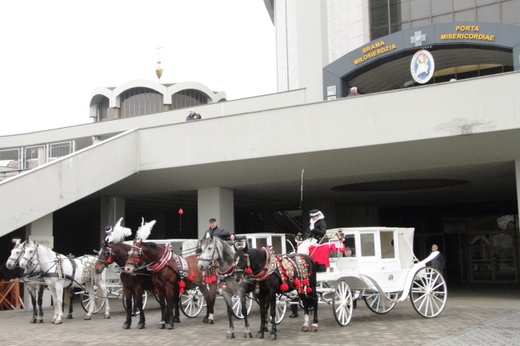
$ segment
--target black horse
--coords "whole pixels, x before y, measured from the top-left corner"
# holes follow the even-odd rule
[[[129,329],[131,325],[132,317],[134,311],[139,309],[139,321],[137,325],[137,329],[144,329],[146,321],[143,306],[143,294],[147,291],[153,291],[154,289],[150,274],[142,270],[132,274],[128,274],[122,271],[120,275],[125,303],[126,319],[122,327],[124,329]],[[125,266],[131,246],[123,243],[109,243],[105,242],[101,247],[98,255],[98,259],[95,265],[96,273],[99,274],[111,263],[115,263],[122,268]]]
[[[301,330],[305,332],[318,330],[318,298],[316,290],[317,280],[316,274],[317,266],[310,256],[301,254],[294,254],[278,257],[270,249],[264,248],[260,250],[247,247],[247,241],[243,247],[237,247],[235,258],[237,271],[244,273],[244,280],[255,284],[257,288],[255,291],[261,314],[261,327],[257,334],[257,338],[263,338],[266,328],[267,314],[270,307],[272,325],[270,337],[273,340],[277,339],[276,306],[277,293],[284,294],[295,290],[302,302],[305,314],[305,319]],[[313,310],[313,322],[309,327],[309,310]]]

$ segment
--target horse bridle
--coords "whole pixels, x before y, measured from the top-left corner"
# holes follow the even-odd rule
[[[208,242],[208,240],[212,240],[211,241],[214,246],[213,251],[211,254],[210,258],[204,258],[199,255],[199,261],[211,262],[216,260],[219,256],[218,245],[217,247],[216,240],[212,238],[210,239],[206,239],[206,242]],[[217,252],[217,257],[213,256],[215,255],[215,252]]]
[[[15,263],[15,267],[18,266],[19,266],[19,262],[21,258],[25,251],[25,242],[24,242],[21,247],[22,248],[17,248],[21,251],[20,252],[16,258],[17,259],[13,259],[12,256],[12,252],[11,255],[7,261],[11,260]]]
[[[113,262],[112,257],[112,250],[111,246],[107,243],[106,242],[104,246],[104,251],[103,251],[106,258],[106,260],[102,261],[99,257],[98,255],[97,259],[97,263],[98,262],[102,264],[106,267],[108,267]]]
[[[204,258],[199,255],[199,261],[214,262],[213,267],[219,267],[218,263],[215,264],[217,258],[223,258],[223,254],[221,254],[215,238],[213,236],[211,239],[206,238],[206,242],[210,241],[214,246],[213,251],[209,258]],[[220,280],[222,280],[227,277],[243,272],[244,270],[237,268],[237,264],[240,258],[235,258],[229,268],[223,271],[217,270],[218,275]],[[237,281],[240,278],[236,277]],[[215,258],[215,252],[217,256]]]
[[[38,248],[39,244],[37,242],[34,247],[34,251],[30,257],[28,258],[27,258],[24,256],[21,259],[25,260],[28,263],[32,262],[33,257],[38,254]],[[25,256],[25,248],[26,246],[24,244],[24,254]]]
[[[146,267],[146,264],[144,263],[141,264],[142,260],[141,261],[142,252],[142,248],[133,244],[131,250],[128,251],[128,257],[126,263],[131,265],[134,266],[134,271]],[[132,262],[129,261],[131,255],[132,256],[134,257],[134,261]]]

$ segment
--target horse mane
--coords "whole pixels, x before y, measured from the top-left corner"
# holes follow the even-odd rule
[[[254,248],[247,248],[247,250],[244,248],[239,248],[236,253],[237,258],[238,257],[242,257],[246,252],[249,256],[250,262],[250,264],[253,270],[258,270],[264,267],[266,259],[265,251],[263,250],[258,249]]]
[[[146,241],[148,242],[143,242],[142,245],[146,246],[148,248],[154,250],[158,249],[158,244],[152,241]]]

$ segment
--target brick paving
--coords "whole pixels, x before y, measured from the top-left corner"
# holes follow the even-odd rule
[[[511,345],[520,339],[520,287],[516,285],[511,286],[496,285],[485,288],[480,287],[449,287],[449,295],[446,307],[440,316],[429,320],[417,314],[409,301],[400,302],[390,313],[379,315],[372,312],[360,301],[348,326],[342,327],[336,323],[331,306],[319,304],[319,331],[315,333],[304,333],[299,330],[304,319],[290,319],[286,317],[278,327],[278,341],[254,338],[259,326],[259,309],[255,304],[249,317],[254,339],[243,339],[244,324],[242,320],[235,320],[235,339],[226,339],[228,324],[223,298],[217,298],[215,325],[202,324],[202,313],[198,318],[189,319],[181,315],[181,322],[172,330],[159,330],[156,326],[161,316],[156,303],[150,300],[147,309],[147,328],[142,330],[134,329],[138,321],[134,318],[132,329],[126,331],[121,328],[125,315],[120,300],[111,299],[111,319],[105,320],[100,312],[89,321],[82,320],[84,313],[79,303],[75,303],[75,319],[65,320],[62,325],[50,324],[52,313],[50,309],[45,310],[44,324],[29,324],[32,312],[25,310],[0,312],[0,341],[9,345],[87,345],[115,344],[120,345],[157,345],[178,343],[182,345],[253,345],[267,343],[309,345],[372,345],[376,344],[395,345]]]

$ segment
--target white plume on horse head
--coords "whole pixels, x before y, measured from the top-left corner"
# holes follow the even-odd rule
[[[142,225],[139,228],[136,233],[136,240],[146,240],[149,236],[154,225],[155,225],[156,221],[157,220],[153,220],[149,222],[145,223],[143,217],[142,221]]]
[[[123,241],[124,241],[125,237],[132,235],[132,232],[130,228],[128,228],[121,226],[121,223],[123,219],[122,216],[113,228],[113,232],[111,236],[113,243],[119,243]]]

